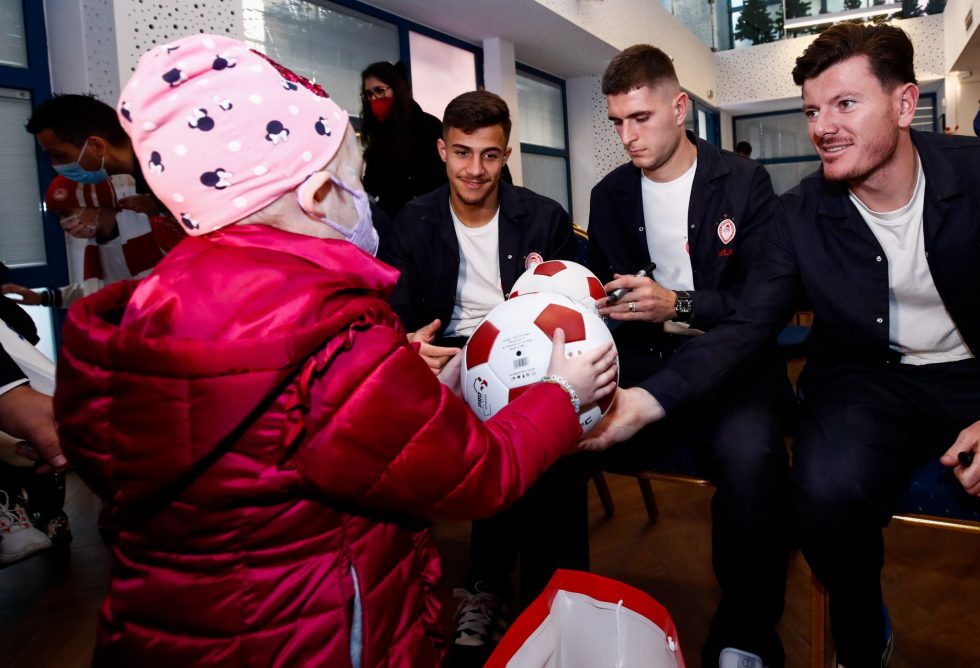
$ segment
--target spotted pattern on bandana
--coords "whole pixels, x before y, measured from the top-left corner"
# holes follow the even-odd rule
[[[294,187],[336,153],[344,135],[334,131],[347,121],[347,114],[334,104],[323,104],[330,98],[321,86],[294,73],[242,43],[217,36],[191,36],[175,44],[161,46],[145,55],[134,77],[125,88],[118,109],[145,168],[147,178],[189,234],[199,235],[238,220],[290,187]]]

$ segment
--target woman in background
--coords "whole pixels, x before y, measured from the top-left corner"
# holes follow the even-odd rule
[[[401,207],[416,196],[429,192],[447,182],[445,166],[438,153],[436,143],[442,135],[442,125],[440,120],[425,111],[413,100],[403,63],[376,62],[370,65],[362,72],[362,117],[361,140],[364,146],[365,174],[363,182],[367,192],[378,199],[378,204],[393,221]]]

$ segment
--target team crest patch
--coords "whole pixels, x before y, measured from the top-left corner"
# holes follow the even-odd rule
[[[717,229],[718,236],[723,243],[727,245],[734,239],[736,232],[736,228],[734,223],[730,218],[726,218],[720,222]]]
[[[52,199],[56,201],[65,201],[68,197],[68,193],[67,189],[58,187],[60,188],[56,188],[52,195]]]
[[[525,258],[525,269],[528,270],[544,261],[542,255],[536,252],[530,252]]]

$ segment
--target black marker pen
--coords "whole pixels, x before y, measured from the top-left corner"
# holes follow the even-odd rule
[[[607,304],[613,304],[629,291],[629,288],[621,287],[607,294]],[[655,262],[651,262],[650,264],[642,269],[637,273],[633,275],[640,278],[652,275],[657,266]]]
[[[974,460],[974,451],[963,451],[958,454],[958,461],[961,466],[965,468],[971,466]]]

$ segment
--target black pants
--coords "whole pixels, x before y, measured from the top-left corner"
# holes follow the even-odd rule
[[[717,666],[721,649],[734,647],[760,655],[768,668],[779,668],[785,664],[784,650],[775,629],[784,608],[786,572],[791,545],[788,461],[785,439],[794,402],[784,362],[773,351],[744,365],[742,370],[716,394],[640,431],[634,438],[600,455],[601,464],[614,469],[642,467],[663,470],[673,468],[670,462],[678,449],[691,449],[700,468],[717,488],[712,499],[712,564],[722,595],[702,651],[702,666]],[[624,360],[621,385],[635,384],[660,367],[687,340],[666,336],[657,359]]]
[[[793,485],[800,544],[813,571],[828,591],[832,629],[839,662],[850,668],[879,665],[885,641],[880,576],[884,555],[882,528],[888,523],[895,501],[902,496],[915,469],[951,446],[959,431],[980,419],[980,361],[967,361],[923,366],[845,364],[833,367],[808,368],[801,379],[801,416],[794,448]]]
[[[470,553],[473,583],[482,580],[497,593],[509,600],[512,588],[511,574],[520,560],[520,591],[523,604],[530,603],[543,589],[557,568],[589,570],[588,534],[579,527],[588,525],[588,463],[583,455],[565,455],[548,471],[511,507],[493,516],[473,522]]]

